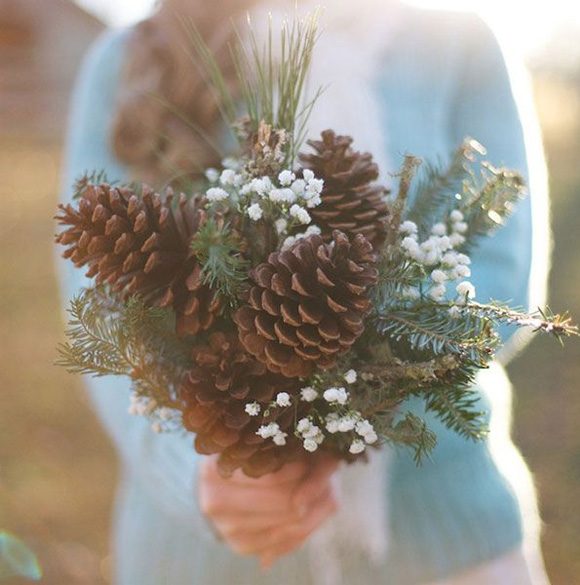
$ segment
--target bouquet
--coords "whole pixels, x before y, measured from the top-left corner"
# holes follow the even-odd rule
[[[149,417],[154,430],[190,432],[198,453],[219,455],[219,468],[227,475],[237,469],[254,478],[277,470],[286,463],[322,450],[348,462],[364,459],[368,451],[386,444],[410,447],[417,462],[434,448],[437,437],[420,417],[404,409],[407,398],[418,397],[452,430],[475,441],[485,436],[486,428],[473,384],[476,373],[489,365],[499,345],[498,324],[527,327],[561,338],[577,333],[569,318],[544,311],[527,313],[496,302],[480,303],[470,279],[470,254],[478,240],[502,225],[526,190],[520,174],[485,162],[485,149],[473,139],[466,139],[446,166],[423,164],[415,157],[406,155],[392,191],[378,182],[379,172],[371,154],[357,151],[353,139],[328,130],[306,141],[308,116],[321,92],[309,101],[303,96],[317,34],[316,15],[284,25],[280,37],[271,34],[263,47],[252,32],[249,42],[233,48],[242,96],[232,96],[217,64],[193,25],[190,37],[240,147],[235,154],[176,192],[171,186],[157,191],[142,183],[110,184],[101,173],[89,173],[75,183],[73,204],[61,205],[56,219],[63,228],[55,239],[77,268],[87,267],[94,284],[71,301],[68,341],[60,346],[60,363],[73,372],[130,377],[132,384],[130,413]],[[245,106],[245,115],[239,117],[239,102]]]

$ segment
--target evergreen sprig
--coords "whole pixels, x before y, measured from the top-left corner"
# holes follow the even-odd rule
[[[107,291],[94,288],[84,290],[71,300],[68,311],[70,318],[66,334],[68,340],[57,347],[59,358],[56,363],[71,372],[100,377],[110,375],[129,377],[140,394],[154,399],[159,406],[175,407],[177,403],[176,390],[188,360],[188,348],[170,333],[172,324],[166,310],[146,307],[140,298],[132,297],[125,303],[118,301]]]
[[[319,37],[318,24],[320,11],[315,11],[302,19],[297,17],[282,23],[281,30],[274,33],[271,21],[263,47],[248,16],[248,35],[236,28],[236,41],[229,47],[242,99],[253,131],[256,132],[261,124],[266,124],[275,130],[284,130],[288,135],[287,163],[291,167],[304,139],[308,119],[315,104],[322,93],[322,88],[317,89],[310,101],[305,101],[305,91],[315,46]],[[190,38],[194,51],[188,51],[196,66],[201,69],[214,92],[223,118],[230,127],[235,129],[239,110],[223,70],[196,25],[191,20],[183,23]],[[246,141],[246,136],[242,133],[242,139]]]
[[[470,250],[477,239],[482,236],[487,236],[503,225],[515,208],[515,204],[525,195],[525,182],[520,174],[511,170],[503,168],[496,168],[489,163],[483,162],[481,166],[481,177],[480,181],[465,182],[461,203],[457,207],[463,214],[468,227],[467,231],[464,235],[466,241],[460,249],[465,252]]]
[[[456,194],[462,195],[465,182],[472,179],[472,164],[478,157],[486,153],[483,146],[471,138],[467,138],[453,154],[449,162],[445,163],[441,160],[435,163],[429,162],[423,162],[418,183],[414,189],[414,197],[405,214],[405,218],[416,223],[421,237],[427,236],[432,225],[443,219],[453,205],[457,204]]]
[[[239,302],[240,292],[248,277],[248,263],[241,254],[239,249],[240,243],[228,224],[221,225],[214,218],[210,218],[202,226],[192,239],[191,248],[201,263],[204,283],[217,292],[227,301],[232,308],[236,307]]]
[[[491,358],[498,341],[490,320],[473,314],[465,315],[459,319],[450,318],[447,308],[434,304],[420,304],[416,306],[386,312],[374,318],[374,323],[378,333],[403,346],[408,345],[412,352],[426,352],[434,356],[448,354],[456,355],[484,368]]]

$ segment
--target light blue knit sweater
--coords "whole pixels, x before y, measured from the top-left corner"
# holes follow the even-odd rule
[[[123,473],[115,512],[114,545],[118,585],[305,585],[315,582],[303,552],[284,559],[267,575],[260,573],[254,561],[235,556],[213,539],[195,503],[195,474],[199,457],[193,451],[191,439],[178,435],[155,435],[144,420],[128,416],[128,384],[122,379],[86,380],[95,408],[119,451]],[[411,10],[408,23],[385,55],[383,70],[377,72],[376,88],[385,107],[384,121],[391,161],[400,161],[401,155],[408,152],[430,160],[445,159],[467,134],[487,146],[490,160],[526,172],[528,155],[524,142],[521,120],[500,49],[487,27],[473,16]],[[391,470],[390,503],[391,548],[387,564],[375,568],[345,553],[342,568],[345,584],[422,584],[489,560],[518,546],[522,539],[521,498],[508,472],[498,466],[496,452],[502,452],[525,477],[526,471],[517,457],[504,422],[497,425],[490,444],[466,442],[427,416],[440,441],[432,460],[417,469],[406,452],[397,456]],[[104,169],[111,179],[123,179],[128,173],[115,158],[109,145],[109,131],[128,31],[108,31],[87,56],[74,93],[68,138],[64,192],[69,194],[71,182],[85,170]],[[531,208],[529,198],[495,237],[484,242],[474,255],[473,278],[480,299],[510,300],[517,305],[527,305],[531,257]],[[498,366],[483,385],[482,406],[492,409],[489,395],[499,394],[506,398],[510,388]],[[64,294],[71,296],[84,282],[80,272],[62,265]],[[412,408],[422,411],[418,402]]]

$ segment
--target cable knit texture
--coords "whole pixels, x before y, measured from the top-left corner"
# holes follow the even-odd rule
[[[397,166],[406,151],[430,160],[445,159],[467,134],[487,145],[490,160],[524,171],[533,167],[531,195],[496,236],[484,242],[473,256],[473,278],[480,300],[499,299],[522,305],[541,300],[546,280],[546,259],[534,256],[533,292],[529,290],[532,261],[532,230],[536,249],[547,248],[546,194],[541,175],[543,161],[539,141],[522,129],[534,126],[534,120],[525,117],[513,89],[502,54],[490,30],[477,18],[464,14],[422,11],[406,8],[400,16],[402,25],[390,31],[388,11],[376,13],[385,23],[385,34],[394,34],[386,51],[376,60],[373,85],[381,108],[373,122],[385,131],[384,158]],[[521,545],[525,531],[534,545],[537,515],[530,475],[509,437],[509,383],[499,364],[479,378],[482,405],[491,410],[493,432],[489,442],[470,443],[443,428],[431,415],[426,416],[440,438],[432,461],[417,469],[407,453],[394,453],[390,465],[390,486],[383,496],[388,502],[391,539],[388,557],[376,565],[346,548],[336,561],[344,583],[405,585],[440,580],[500,556]],[[114,539],[117,585],[305,585],[325,582],[314,575],[305,551],[284,558],[270,573],[261,573],[253,560],[237,557],[213,538],[198,509],[195,496],[196,474],[199,457],[193,451],[191,438],[180,434],[156,436],[145,421],[127,415],[129,384],[115,378],[86,380],[94,406],[119,451],[123,470],[115,516]],[[114,157],[108,141],[128,31],[109,31],[96,43],[85,60],[73,97],[63,190],[66,195],[74,178],[86,170],[104,169],[111,179],[127,179],[127,172]],[[80,271],[60,262],[63,296],[72,296],[85,282]],[[423,405],[417,401],[408,405],[420,414]]]

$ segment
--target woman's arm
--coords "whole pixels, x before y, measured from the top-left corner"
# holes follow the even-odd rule
[[[468,136],[480,141],[488,151],[487,158],[496,166],[505,166],[523,173],[529,187],[528,196],[518,204],[515,212],[492,237],[481,239],[473,255],[473,279],[479,300],[486,302],[490,300],[509,301],[512,306],[537,308],[545,303],[549,260],[548,198],[546,169],[538,122],[534,109],[531,90],[523,68],[518,68],[507,62],[498,42],[488,27],[480,19],[473,19],[464,29],[466,35],[462,40],[462,65],[458,68],[457,91],[451,113],[452,121],[451,130],[454,142],[458,143]],[[507,351],[501,351],[504,361],[516,344],[510,343]],[[513,330],[506,328],[502,332],[505,340]]]
[[[128,380],[118,377],[94,378],[85,376],[84,380],[95,408],[121,456],[124,471],[141,477],[143,486],[159,496],[159,502],[179,519],[190,523],[201,518],[195,504],[193,488],[197,455],[194,451],[191,438],[177,433],[158,435],[153,432],[146,419],[128,415],[130,386]],[[74,180],[87,171],[104,171],[110,181],[127,179],[127,171],[114,157],[109,144],[109,133],[115,109],[116,94],[126,41],[130,31],[107,31],[93,46],[83,63],[73,94],[66,145],[62,201],[69,201]],[[71,263],[59,260],[59,269],[62,294],[66,300],[77,294],[80,288],[89,284],[82,269],[75,269]]]

